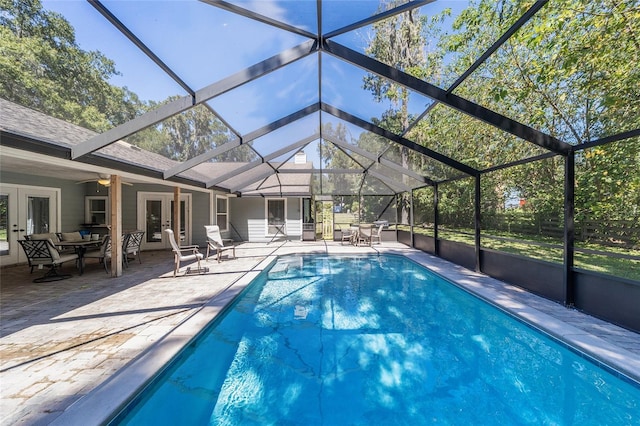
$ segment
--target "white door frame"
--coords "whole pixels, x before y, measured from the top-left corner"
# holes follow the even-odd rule
[[[24,239],[28,232],[27,223],[27,200],[29,196],[47,197],[50,199],[49,208],[49,220],[50,220],[48,232],[58,232],[61,228],[61,189],[57,188],[12,184],[0,183],[0,194],[8,196],[8,203],[9,209],[8,214],[7,235],[9,254],[0,256],[0,266],[22,263],[27,261],[23,251],[19,245],[18,240]]]
[[[166,249],[171,247],[164,231],[166,229],[173,229],[170,219],[171,217],[171,203],[174,199],[174,192],[137,192],[137,228],[146,232],[144,237],[141,248],[145,250],[162,249]],[[156,242],[151,242],[147,234],[146,213],[146,201],[161,201],[161,232],[160,239]],[[180,200],[185,202],[185,217],[180,218],[184,225],[185,231],[185,239],[177,243],[183,245],[191,244],[192,232],[191,222],[192,220],[192,193],[181,193]]]

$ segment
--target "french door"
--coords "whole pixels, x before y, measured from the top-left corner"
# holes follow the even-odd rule
[[[0,265],[7,265],[26,262],[27,260],[17,240],[23,239],[28,235],[36,233],[44,233],[57,232],[60,226],[59,219],[59,208],[60,190],[55,188],[48,188],[3,184],[0,188]]]
[[[146,231],[141,248],[146,250],[157,249],[165,249],[171,247],[165,231],[167,229],[173,229],[174,217],[174,198],[173,193],[160,193],[138,192],[138,216],[137,223],[138,229]],[[191,194],[181,194],[180,203],[180,215],[181,219],[180,230],[180,238],[177,244],[184,245],[191,244]],[[178,240],[177,234],[175,239]]]

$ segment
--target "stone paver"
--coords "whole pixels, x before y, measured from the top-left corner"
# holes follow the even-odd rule
[[[146,252],[142,254],[143,264],[133,262],[120,278],[109,278],[99,264],[88,264],[85,274],[62,281],[36,284],[31,282],[38,272],[30,276],[27,266],[1,269],[0,330],[0,386],[2,425],[73,424],[73,410],[80,410],[99,392],[106,392],[133,359],[144,362],[140,356],[156,344],[167,353],[176,351],[231,299],[237,283],[247,281],[266,265],[272,256],[293,253],[326,253],[337,254],[391,252],[404,254],[475,291],[492,291],[491,297],[508,301],[514,308],[528,314],[532,305],[539,312],[572,325],[572,333],[596,338],[631,358],[631,364],[640,363],[640,335],[617,327],[486,277],[396,243],[385,243],[381,246],[356,248],[338,243],[276,242],[270,244],[242,244],[236,249],[237,259],[225,259],[221,264],[212,259],[204,264],[210,268],[207,274],[172,277],[173,257],[172,252]],[[229,296],[214,298],[227,289],[231,292]]]

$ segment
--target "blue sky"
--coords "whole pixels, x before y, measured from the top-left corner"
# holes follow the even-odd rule
[[[124,1],[104,0],[103,4],[195,91],[307,40],[303,37],[263,24],[197,1]],[[114,61],[120,75],[112,77],[111,84],[126,86],[144,100],[161,101],[172,95],[186,95],[185,91],[149,59],[85,0],[44,0],[44,7],[62,14],[75,27],[77,43],[85,50],[99,51]],[[237,130],[244,134],[318,101],[317,80],[319,74],[315,57],[306,59],[234,90],[233,94],[223,95],[211,101],[211,105]],[[325,55],[323,63],[323,101],[365,119],[382,114],[390,105],[374,103],[370,93],[361,89],[364,71]],[[315,32],[315,0],[280,1],[276,0],[244,0],[237,3],[247,8]],[[322,3],[330,12],[325,13],[323,27],[331,30],[368,16],[377,9],[378,0],[343,1],[327,0]],[[453,7],[454,15],[468,5],[468,1],[438,1],[421,8],[423,15],[436,13],[447,7]],[[340,37],[340,42],[361,51],[366,45],[368,29],[364,28]],[[419,114],[428,104],[430,100],[414,96],[411,113]]]

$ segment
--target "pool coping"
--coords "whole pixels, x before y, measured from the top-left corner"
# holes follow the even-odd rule
[[[504,289],[515,287],[492,278],[460,267],[445,271],[434,271],[432,264],[443,260],[425,253],[408,253],[406,257],[416,262],[490,304],[510,314],[519,320],[545,334],[549,335],[564,346],[595,363],[602,368],[619,377],[640,386],[640,358],[635,354],[541,311],[511,298],[505,293],[496,291],[492,286],[485,286],[487,282],[498,283]],[[422,259],[427,259],[428,264]]]
[[[68,407],[51,425],[77,426],[107,424],[177,355],[259,275],[280,257],[293,254],[304,255],[304,252],[291,253],[287,250],[276,250],[209,301],[165,336],[100,385]],[[361,255],[390,254],[401,255],[417,263],[474,295],[514,316],[525,323],[549,335],[613,373],[618,373],[624,379],[640,383],[640,357],[611,343],[523,303],[509,296],[509,290],[521,291],[514,287],[482,274],[471,271],[426,253],[411,249],[403,250],[379,248],[369,253],[349,253],[327,248],[327,254],[348,256]]]

